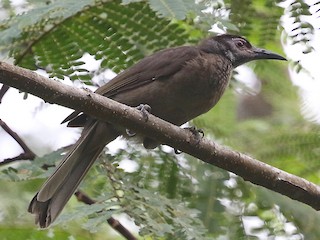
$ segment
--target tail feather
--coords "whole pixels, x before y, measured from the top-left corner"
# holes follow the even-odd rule
[[[29,206],[28,211],[35,214],[36,221],[42,228],[47,227],[53,222],[60,213],[72,195],[76,190],[80,183],[107,143],[113,141],[119,134],[110,124],[102,122],[93,122],[90,126],[86,127],[78,141],[74,145],[72,149],[60,163],[50,178],[48,178],[39,191],[32,200]]]

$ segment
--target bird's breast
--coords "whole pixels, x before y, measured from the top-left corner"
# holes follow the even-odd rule
[[[227,60],[219,56],[213,55],[204,56],[194,59],[187,63],[183,69],[178,73],[174,77],[170,87],[173,91],[171,96],[167,96],[175,107],[171,114],[176,117],[176,124],[182,124],[210,110],[220,99],[228,85],[232,69],[231,63]],[[178,114],[174,115],[174,111]]]

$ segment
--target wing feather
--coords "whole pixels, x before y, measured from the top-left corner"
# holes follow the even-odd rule
[[[107,97],[112,98],[117,94],[122,93],[149,83],[155,81],[159,80],[166,79],[178,72],[185,64],[187,62],[191,60],[200,54],[200,50],[196,47],[190,46],[183,46],[174,48],[166,49],[144,58],[134,65],[121,73],[104,85],[99,88],[94,92]],[[68,126],[73,126],[72,121],[76,121],[74,125],[79,125],[77,119],[80,113],[75,111],[70,115],[62,122],[70,121]]]

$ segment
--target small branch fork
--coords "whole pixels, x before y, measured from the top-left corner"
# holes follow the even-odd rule
[[[0,125],[3,129],[6,132],[19,144],[24,151],[24,152],[17,156],[16,157],[4,159],[4,160],[0,162],[0,166],[3,165],[16,161],[21,160],[30,160],[34,159],[36,155],[33,152],[25,143],[19,136],[19,135],[10,128],[4,121],[0,119]]]

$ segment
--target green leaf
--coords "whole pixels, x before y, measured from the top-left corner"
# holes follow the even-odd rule
[[[117,204],[113,202],[108,202],[104,203],[97,203],[90,205],[82,204],[76,208],[71,212],[65,213],[58,217],[58,218],[54,223],[53,225],[57,225],[71,221],[82,219],[89,216],[93,214],[97,214],[99,215],[103,213],[103,215],[107,218],[111,216],[111,214],[113,214],[116,212],[112,211],[107,211],[107,210],[116,206]],[[100,220],[96,220],[96,224]]]
[[[183,19],[187,16],[186,15],[189,10],[187,7],[190,0],[185,1],[181,0],[149,0],[150,3],[150,7],[162,17],[166,17],[179,19]]]

